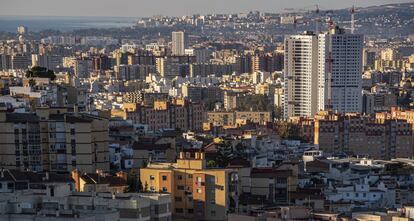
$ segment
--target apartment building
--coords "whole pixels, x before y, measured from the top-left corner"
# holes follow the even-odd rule
[[[179,157],[176,163],[150,163],[147,168],[140,169],[140,179],[143,186],[144,190],[152,192],[161,192],[170,193],[173,200],[172,204],[173,214],[177,217],[181,217],[188,218],[192,220],[227,220],[227,212],[230,206],[230,198],[231,192],[235,190],[234,183],[235,177],[233,170],[227,169],[206,168],[206,161],[204,153],[195,153],[193,154],[181,152]]]
[[[170,128],[178,128],[184,131],[192,130],[193,131],[199,131],[202,129],[202,125],[204,118],[204,108],[202,104],[198,103],[189,102],[185,100],[175,100],[171,102],[167,101],[155,101],[152,106],[139,105],[135,105],[135,108],[129,108],[129,110],[125,110],[125,116],[127,120],[131,120],[135,123],[145,124],[149,125],[149,130],[156,130]]]
[[[242,111],[228,112],[220,111],[216,111],[212,112],[208,112],[207,114],[207,118],[206,122],[215,126],[235,126],[238,122],[240,123],[244,123],[248,121],[255,123],[261,124],[262,125],[268,122],[271,122],[271,113],[269,112],[264,112]]]
[[[393,107],[395,108],[391,108],[390,112],[388,112],[376,113],[376,118],[383,119],[395,119],[405,121],[410,124],[411,128],[411,131],[414,131],[414,111],[412,110],[403,110]],[[412,133],[412,141],[411,141],[413,146],[412,147],[412,151],[414,151],[414,133]]]
[[[298,163],[286,162],[274,167],[267,167],[255,168],[247,167],[237,168],[240,192],[239,197],[238,211],[251,211],[254,207],[254,205],[281,205],[289,203],[289,194],[297,190],[298,176]]]
[[[296,116],[312,116],[320,110],[326,110],[331,109],[341,113],[354,112],[361,112],[362,108],[362,101],[361,97],[362,89],[362,59],[363,35],[345,33],[344,29],[337,27],[331,28],[328,32],[317,35],[312,32],[306,32],[301,35],[293,35],[285,38],[285,80],[284,89],[285,93],[284,114],[285,118]]]
[[[284,116],[286,118],[296,116],[313,116],[318,111],[318,38],[313,32],[305,32],[304,34],[288,36],[285,40],[285,60],[284,65],[285,69],[284,73],[285,85],[284,91],[285,93]]]
[[[42,158],[41,140],[39,118],[35,114],[29,113],[7,113],[4,111],[0,111],[0,164],[2,168],[9,169],[27,170],[36,171],[43,171]]]
[[[363,70],[362,61],[363,35],[346,33],[344,29],[336,26],[325,33],[318,35],[318,58],[319,84],[318,89],[319,97],[318,110],[332,109],[341,113],[354,112],[361,112],[362,108],[362,100],[361,96],[362,90],[362,76],[361,74]]]
[[[4,168],[37,171],[45,171],[68,172],[77,169],[83,172],[95,172],[97,169],[109,172],[108,128],[108,121],[101,117],[80,113],[68,113],[65,108],[37,108],[35,113],[12,113],[0,112],[0,137],[3,143],[0,152],[1,161]]]
[[[373,119],[357,114],[352,114],[342,115],[329,112],[321,112],[315,116],[314,129],[314,143],[318,145],[320,150],[327,152],[337,152],[348,153],[358,155],[367,155],[375,159],[381,159],[404,158],[413,156],[412,141],[412,125],[405,120],[380,118]]]
[[[97,171],[95,170],[109,171],[109,156],[108,143],[109,137],[108,120],[100,117],[84,113],[72,113],[66,112],[66,109],[56,108],[36,108],[36,114],[40,117],[39,122],[41,130],[42,152],[44,170],[51,171],[59,171],[63,172],[70,171],[77,169],[83,172],[92,173]]]
[[[184,55],[185,53],[185,33],[182,31],[174,31],[176,32],[172,32],[172,54],[175,55]]]

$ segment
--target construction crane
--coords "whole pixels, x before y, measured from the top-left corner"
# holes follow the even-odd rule
[[[355,28],[355,11],[356,13],[355,8],[353,5],[351,9],[350,8],[351,18],[351,34],[354,34]]]
[[[320,29],[320,24],[322,21],[322,13],[324,16],[330,14],[334,11],[330,10],[321,10],[319,5],[317,4],[315,5],[314,5],[302,8],[285,8],[284,11],[289,11],[289,14],[292,14],[294,17],[294,27],[296,28],[298,24],[308,24],[312,22],[312,19],[302,19],[300,23],[296,16],[298,14],[305,13],[314,14],[316,18],[314,19],[315,23],[315,33],[319,33]],[[315,9],[310,9],[313,8]]]

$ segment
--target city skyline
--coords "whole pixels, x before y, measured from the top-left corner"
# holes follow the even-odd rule
[[[64,1],[41,0],[34,2],[29,2],[22,0],[3,0],[0,10],[0,16],[88,16],[99,17],[103,16],[116,17],[143,17],[157,15],[162,15],[175,16],[197,14],[222,13],[229,13],[246,12],[256,10],[267,12],[283,12],[285,8],[304,9],[313,9],[314,5],[318,4],[321,9],[334,9],[349,8],[353,5],[360,7],[396,3],[406,3],[412,1],[406,0],[391,0],[341,1],[337,0],[331,1],[326,0],[310,1],[299,0],[287,1],[262,0],[258,1],[240,0],[229,0],[224,3],[218,0],[203,1],[197,0],[183,0],[173,1],[157,0],[143,3],[139,1],[126,0],[116,1],[105,0],[99,1],[99,7],[94,0],[86,2],[78,0]],[[59,11],[62,7],[67,10]],[[161,5],[166,7],[159,7]]]
[[[0,221],[40,220],[57,221],[146,220],[173,221],[265,221],[325,220],[374,221],[414,221],[414,0],[385,0],[223,0],[160,0],[144,1],[122,0],[0,0]]]

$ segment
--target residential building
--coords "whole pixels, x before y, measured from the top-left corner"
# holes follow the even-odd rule
[[[37,108],[36,113],[39,118],[39,122],[41,133],[42,152],[43,164],[43,169],[47,171],[54,171],[69,172],[77,169],[82,172],[91,173],[96,172],[96,170],[109,171],[109,163],[108,136],[109,132],[107,119],[92,115],[83,113],[68,113],[65,109],[57,108]]]
[[[135,109],[131,110],[125,110],[126,119],[131,120],[135,123],[148,124],[150,130],[156,130],[169,128],[172,129],[178,128],[184,131],[190,130],[197,131],[202,130],[202,125],[204,118],[204,109],[202,104],[198,103],[189,102],[185,100],[176,100],[172,102],[166,101],[155,101],[153,106],[137,105]]]
[[[0,111],[0,140],[1,145],[0,152],[0,163],[2,168],[9,169],[27,170],[34,171],[41,171],[44,169],[42,163],[43,163],[42,158],[41,136],[40,121],[39,117],[32,113],[7,113],[4,111]]]
[[[296,116],[312,116],[317,113],[318,107],[318,86],[319,82],[318,77],[318,39],[316,35],[311,32],[305,32],[304,34],[285,37],[284,76],[284,90],[285,94],[284,113],[285,118]]]
[[[234,184],[235,180],[233,170],[229,169],[207,168],[206,161],[204,153],[197,152],[192,156],[188,151],[187,153],[181,152],[179,157],[176,163],[150,163],[147,168],[140,169],[140,179],[146,191],[170,193],[174,200],[172,201],[173,214],[177,217],[182,217],[194,220],[226,220],[228,211],[230,207],[230,196],[232,192],[236,190]]]
[[[182,31],[176,31],[172,32],[172,55],[185,55],[185,33]]]
[[[265,112],[239,111],[231,112],[233,111],[226,112],[218,111],[215,111],[211,112],[207,112],[207,118],[206,122],[210,124],[212,124],[216,126],[234,126],[238,123],[243,123],[250,122],[257,123],[263,125],[267,123],[267,122],[271,122],[271,113],[269,112]]]
[[[319,146],[319,149],[325,152],[336,153],[344,153],[368,156],[375,159],[383,159],[404,158],[413,156],[412,141],[412,125],[405,120],[401,120],[378,117],[374,119],[356,114],[352,114],[343,115],[326,112],[321,112],[315,116],[314,129],[314,143]]]
[[[319,34],[318,39],[319,49],[319,84],[318,88],[319,92],[319,101],[318,108],[319,110],[330,109],[341,113],[356,112],[361,112],[362,108],[362,100],[361,96],[362,92],[362,70],[363,72],[362,61],[363,35],[345,33],[345,30],[336,26],[335,28],[330,29],[328,33]]]

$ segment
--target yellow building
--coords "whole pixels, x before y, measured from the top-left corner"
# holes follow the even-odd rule
[[[98,171],[100,173],[80,173],[77,169],[71,172],[72,179],[75,181],[75,187],[76,191],[81,192],[95,192],[120,193],[124,193],[128,189],[127,178],[127,174],[124,172],[118,172],[115,176]]]
[[[206,168],[206,162],[204,153],[195,153],[192,157],[190,153],[180,153],[180,156],[176,163],[150,163],[147,168],[140,169],[140,178],[144,191],[171,193],[173,200],[173,214],[177,217],[187,218],[193,220],[227,220],[227,212],[230,206],[230,198],[232,191],[236,188],[232,185],[233,170],[225,169],[218,169]]]

